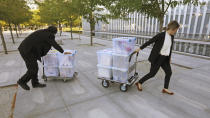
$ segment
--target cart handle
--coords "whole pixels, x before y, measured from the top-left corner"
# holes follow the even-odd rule
[[[129,58],[129,62],[130,62],[133,55],[134,55],[135,53],[138,58],[139,52],[134,51],[133,54],[132,52]],[[138,54],[136,54],[136,53],[137,53]]]

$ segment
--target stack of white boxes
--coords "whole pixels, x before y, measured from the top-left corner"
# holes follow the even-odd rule
[[[129,63],[129,58],[131,53],[135,50],[136,38],[134,37],[121,37],[119,38],[114,38],[113,41],[113,49],[109,49],[101,50],[97,52],[98,58],[98,76],[101,78],[105,77],[104,78],[108,79],[113,77],[113,80],[118,82],[125,83],[127,82],[128,78],[130,78],[134,73],[134,71],[130,73],[128,73],[129,67],[135,63],[135,58],[132,58],[131,63]],[[108,62],[110,63],[107,63]],[[102,65],[104,66],[101,66]]]
[[[97,64],[98,70],[98,77],[102,78],[106,78],[108,79],[112,78],[112,62],[113,64],[112,59],[112,51],[113,53],[112,49],[103,49],[105,50],[101,50],[97,51],[98,61],[98,66]]]
[[[74,50],[66,50],[63,52],[68,52],[72,53],[70,54],[65,55],[54,50],[52,51],[50,51],[47,55],[43,57],[44,65],[44,72],[47,77],[56,77],[60,76],[61,77],[65,77],[69,78],[73,77],[73,75],[75,71],[75,59],[76,51]]]

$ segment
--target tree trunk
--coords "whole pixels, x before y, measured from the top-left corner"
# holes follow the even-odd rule
[[[79,27],[79,40],[81,40],[80,37],[80,24]]]
[[[159,23],[160,21],[159,28],[159,32],[162,32],[163,28],[164,19],[164,15],[161,15],[159,18]]]
[[[22,33],[21,28],[19,24],[18,25],[18,29],[20,36]]]
[[[59,22],[59,27],[60,37],[62,34],[62,29],[60,21]]]
[[[90,43],[92,47],[93,45],[93,36],[92,38],[93,34],[92,28],[90,28]]]
[[[17,30],[17,25],[15,23],[15,29],[17,37],[19,38],[19,36]]]
[[[1,25],[0,28],[0,32],[2,43],[4,49],[4,53],[7,54],[8,54],[6,45],[3,34],[2,27]]]
[[[9,23],[9,28],[12,39],[14,45],[15,43],[12,30],[11,23]]]
[[[72,30],[73,24],[72,18],[71,20],[70,18],[70,22],[71,34],[71,40],[73,40],[73,35],[72,31],[74,30]]]
[[[93,14],[91,12],[90,17],[90,23],[89,21],[90,25],[90,43],[92,47],[93,45],[93,32],[95,25]]]

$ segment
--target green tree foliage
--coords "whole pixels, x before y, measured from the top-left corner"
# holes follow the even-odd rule
[[[31,13],[29,10],[29,8],[26,3],[26,1],[22,0],[0,0],[0,20],[6,22],[9,26],[10,31],[12,39],[12,42],[15,43],[12,31],[12,25],[14,25],[17,33],[17,25],[19,25],[21,23],[29,21],[29,18],[30,20],[32,14]],[[4,40],[3,32],[2,27],[2,23],[0,23],[0,33],[2,41],[3,46],[5,51],[5,53],[7,53],[6,44]],[[18,37],[18,34],[17,35]]]
[[[39,11],[37,8],[36,10],[32,10],[30,11],[34,14],[32,14],[32,19],[30,19],[30,21],[25,23],[25,25],[31,26],[32,27],[36,29],[39,27],[46,25],[43,23],[41,23],[40,19],[41,19],[39,15]]]
[[[80,9],[78,0],[64,0],[64,10],[65,8],[64,13],[64,15],[65,19],[68,23],[70,27],[71,31],[71,38],[73,41],[72,29],[76,20],[80,17],[80,12],[79,12],[81,8]]]
[[[4,51],[5,54],[8,54],[7,49],[6,43],[4,38],[2,26],[4,23],[3,21],[0,21],[0,37],[2,41],[2,44]],[[0,9],[0,11],[1,11],[1,10]]]
[[[108,17],[107,18],[107,13],[102,11],[105,11],[106,9],[107,8],[103,7],[109,3],[111,2],[108,0],[107,1],[103,0],[78,0],[80,4],[77,6],[82,9],[81,10],[80,12],[84,19],[86,19],[89,24],[90,24],[90,43],[92,47],[93,43],[93,32],[95,29],[95,25],[98,21],[102,21],[108,23],[107,19]]]
[[[6,6],[5,1],[1,0],[0,0],[0,37],[2,42],[3,50],[4,48],[4,53],[7,54],[7,52],[8,54],[7,49],[4,37],[3,32],[2,25],[3,27],[4,22],[2,21],[1,20],[5,19],[3,18],[7,15],[6,12],[6,8],[5,10]]]
[[[75,20],[77,20],[80,15],[78,9],[82,9],[78,7],[79,3],[78,0],[46,0],[43,2],[36,2],[39,6],[40,11],[39,14],[41,18],[41,22],[43,22],[49,24],[55,25],[55,24],[59,26],[60,31],[62,31],[61,23],[62,24],[65,20],[70,27],[71,31],[71,39],[73,39],[72,30],[72,28],[74,24]],[[61,32],[60,33],[61,35]]]
[[[113,17],[114,16],[118,16],[122,17],[127,15],[129,13],[136,12],[143,13],[147,15],[149,16],[147,17],[153,17],[158,19],[160,27],[159,31],[161,32],[162,30],[164,20],[164,16],[167,12],[169,7],[173,8],[179,5],[188,5],[186,4],[200,5],[198,4],[202,5],[206,3],[202,3],[198,0],[184,0],[180,1],[174,0],[110,0],[110,3],[112,4],[106,5],[107,9],[109,9]]]
[[[36,2],[39,6],[39,10],[40,10],[39,14],[41,18],[41,22],[46,23],[53,25],[57,24],[58,22],[62,22],[64,18],[63,11],[64,10],[63,7],[62,1],[64,0],[46,0],[43,2],[37,2],[36,0]]]
[[[10,31],[13,43],[15,43],[12,31],[12,26],[13,24],[17,27],[18,24],[28,21],[29,21],[29,18],[30,20],[32,14],[31,13],[29,10],[29,8],[26,3],[26,1],[22,0],[0,0],[1,6],[1,11],[0,20],[2,20],[6,22],[9,26]],[[15,27],[16,31],[17,31],[17,28],[16,29]]]

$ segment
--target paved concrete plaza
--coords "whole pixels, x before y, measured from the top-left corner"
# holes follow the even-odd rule
[[[210,60],[177,54],[173,54],[172,59],[172,65],[173,73],[170,85],[170,89],[174,91],[175,95],[171,96],[161,93],[164,81],[164,72],[161,70],[156,77],[146,82],[143,86],[143,92],[138,92],[135,85],[131,86],[126,93],[120,92],[118,84],[113,84],[108,88],[103,88],[101,85],[101,80],[97,80],[97,58],[96,51],[100,49],[108,48],[112,47],[112,42],[93,38],[96,45],[92,47],[84,44],[89,44],[89,37],[85,36],[81,36],[81,40],[75,39],[70,41],[70,36],[68,33],[64,33],[63,40],[64,45],[61,46],[65,49],[74,49],[78,51],[77,60],[77,70],[79,74],[77,78],[64,83],[62,80],[51,80],[47,81],[47,87],[41,89],[39,88],[26,91],[19,87],[16,101],[16,105],[14,114],[14,118],[210,118]],[[26,71],[25,65],[18,52],[17,51],[13,51],[6,55],[0,52],[0,84],[11,84],[16,82]],[[139,56],[138,71],[141,77],[148,72],[150,64],[146,60],[148,57],[150,49],[148,48],[142,51]],[[41,79],[42,71],[42,64],[39,62],[39,78],[41,82],[45,82]],[[9,47],[15,49],[19,43],[18,43],[13,47]],[[78,35],[74,34],[74,38],[78,38]],[[21,42],[21,38],[16,41]],[[31,86],[31,82],[27,84]],[[60,38],[58,35],[56,38]]]

